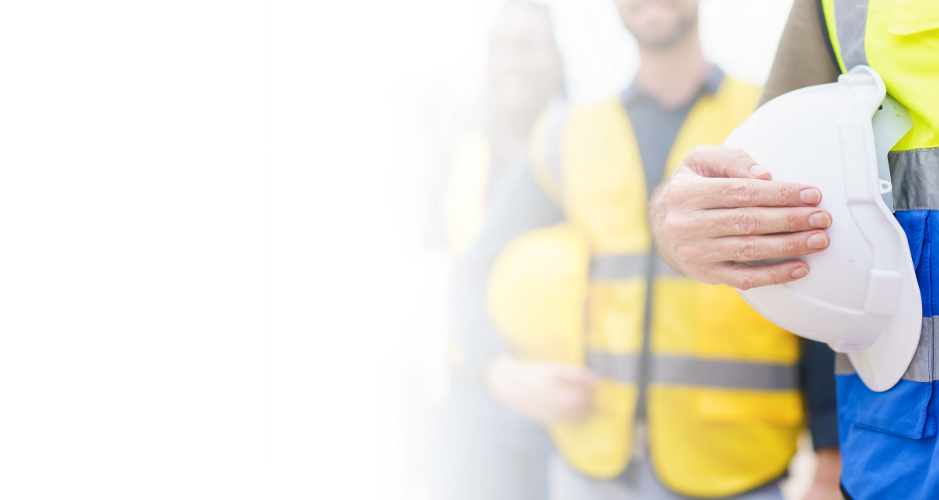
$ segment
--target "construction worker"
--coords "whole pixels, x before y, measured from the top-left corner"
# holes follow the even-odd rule
[[[859,500],[890,498],[913,500],[939,498],[939,441],[937,437],[935,292],[937,246],[932,246],[939,195],[939,99],[939,2],[892,0],[795,0],[768,82],[764,100],[798,88],[835,81],[838,75],[863,64],[875,69],[886,84],[886,92],[908,110],[914,126],[888,153],[895,215],[908,240],[922,297],[922,329],[918,348],[905,374],[895,386],[882,392],[872,391],[860,380],[851,363],[839,355],[837,379],[843,473],[841,480],[845,498]],[[723,148],[705,148],[693,151],[650,201],[650,221],[660,253],[667,262],[684,274],[707,283],[727,283],[743,290],[802,279],[811,271],[799,257],[825,251],[832,242],[825,229],[834,224],[829,212],[816,208],[825,194],[812,185],[768,181],[772,174],[743,151]],[[749,265],[742,262],[771,258],[780,259],[771,265]]]
[[[820,465],[808,499],[840,498],[832,351],[822,344],[804,342],[760,318],[728,287],[705,286],[673,271],[656,256],[646,222],[645,204],[650,192],[696,145],[719,144],[756,107],[760,90],[728,77],[703,57],[698,36],[698,0],[615,0],[622,22],[639,43],[640,67],[634,83],[619,95],[594,103],[566,108],[554,105],[536,124],[527,164],[511,174],[479,240],[456,271],[452,299],[454,327],[481,339],[467,353],[468,368],[482,380],[497,399],[528,419],[548,427],[555,447],[549,476],[552,500],[722,498],[781,499],[779,484],[795,451],[805,404]]]
[[[433,212],[443,214],[441,227],[447,248],[454,259],[460,259],[476,241],[493,199],[511,167],[525,156],[532,127],[538,115],[551,101],[563,98],[563,69],[548,9],[541,4],[509,0],[495,17],[489,33],[489,53],[486,71],[487,82],[481,124],[462,134],[455,146],[442,201]],[[494,400],[477,379],[468,376],[462,359],[466,346],[478,341],[474,331],[464,332],[450,342],[451,384],[443,407],[429,438],[431,450],[427,477],[432,497],[439,500],[545,500],[547,493],[546,463],[550,447],[545,430],[518,416]]]

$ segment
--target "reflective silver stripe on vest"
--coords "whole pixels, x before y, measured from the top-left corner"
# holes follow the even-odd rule
[[[846,71],[850,71],[854,66],[868,64],[866,56],[865,43],[866,22],[868,15],[868,0],[834,0],[835,17],[837,36],[840,47],[841,57]]]
[[[939,209],[939,156],[939,148],[929,148],[904,151],[892,151],[888,153],[893,189],[894,204],[897,211],[921,210],[930,209],[934,210]]]
[[[691,385],[743,389],[778,390],[798,389],[798,371],[796,365],[777,365],[748,362],[708,360],[680,357],[655,356],[650,382],[659,384]]]
[[[920,341],[910,365],[902,378],[904,380],[928,383],[939,379],[939,366],[936,366],[937,348],[934,337],[934,333],[939,322],[939,315],[928,318],[923,318]],[[855,375],[856,371],[846,354],[837,353],[835,370],[837,375]]]
[[[595,255],[591,261],[590,274],[591,279],[600,280],[622,280],[645,276],[649,265],[649,254],[621,254],[617,255]]]
[[[648,271],[649,259],[648,254],[595,255],[591,262],[590,275],[591,279],[611,281],[616,280],[622,280],[646,276]],[[656,253],[653,258],[653,275],[660,277],[684,277],[681,273],[675,271]]]
[[[562,137],[570,109],[569,105],[565,104],[559,104],[552,107],[551,112],[551,122],[546,136],[545,167],[560,187],[562,181],[561,176],[561,155]]]
[[[639,363],[638,355],[613,354],[599,351],[587,351],[586,356],[587,366],[603,377],[609,379],[621,382],[634,384],[638,383]]]

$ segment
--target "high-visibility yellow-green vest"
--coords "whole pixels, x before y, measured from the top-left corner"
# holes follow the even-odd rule
[[[649,316],[647,419],[650,458],[658,477],[671,491],[697,497],[725,497],[755,488],[783,475],[794,452],[804,416],[796,371],[800,355],[798,338],[766,321],[746,305],[731,287],[705,285],[672,271],[654,253],[646,216],[647,184],[632,125],[620,100],[616,97],[543,116],[533,132],[531,160],[533,170],[547,192],[558,200],[567,216],[565,223],[524,233],[510,242],[497,259],[489,277],[487,301],[493,323],[524,360],[554,360],[591,367],[603,376],[594,393],[595,415],[580,423],[553,425],[550,431],[556,447],[574,469],[593,478],[613,478],[629,464],[647,311]],[[667,174],[672,172],[696,145],[721,145],[727,135],[751,113],[759,97],[759,89],[726,77],[714,95],[704,93],[690,110],[667,159]]]
[[[862,383],[847,358],[840,354],[836,364],[844,489],[856,500],[887,498],[921,499],[936,498],[939,487],[936,395],[939,388],[939,370],[937,366],[937,326],[939,322],[939,232],[936,228],[939,215],[939,0],[820,0],[831,46],[841,71],[846,72],[859,65],[867,65],[877,71],[885,82],[887,93],[906,107],[913,119],[913,128],[896,144],[888,155],[897,220],[905,231],[916,268],[923,306],[921,341],[907,371],[897,385],[885,392],[873,392]]]

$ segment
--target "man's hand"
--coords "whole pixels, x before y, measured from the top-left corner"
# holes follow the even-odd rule
[[[839,448],[825,448],[816,451],[818,462],[815,479],[811,488],[804,498],[804,500],[843,500],[840,488],[841,462]]]
[[[780,258],[788,259],[820,252],[829,246],[829,238],[825,231],[831,224],[831,213],[816,207],[821,200],[821,190],[808,185],[780,182],[768,182],[772,176],[741,149],[705,146],[694,149],[671,177],[656,189],[649,204],[650,224],[658,250],[663,259],[676,270],[690,277],[709,284],[725,283],[742,290],[793,281],[808,275],[808,266],[802,261],[792,260],[770,265],[751,266],[743,262]]]
[[[598,376],[586,368],[548,361],[528,363],[521,363],[511,356],[501,355],[491,362],[486,372],[486,380],[492,394],[505,405],[522,415],[542,425],[548,425],[561,422],[575,422],[587,417],[593,412],[593,387],[599,380]]]

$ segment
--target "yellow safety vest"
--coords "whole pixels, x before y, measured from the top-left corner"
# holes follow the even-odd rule
[[[595,415],[580,423],[555,425],[550,429],[556,448],[577,471],[595,478],[613,478],[629,464],[647,308],[650,315],[647,416],[651,461],[662,484],[680,494],[706,498],[725,497],[755,488],[783,475],[794,453],[804,414],[797,379],[799,340],[760,317],[730,287],[705,285],[673,272],[654,252],[646,217],[647,189],[644,171],[630,120],[617,97],[562,112],[547,112],[534,129],[531,154],[533,169],[547,192],[558,199],[567,217],[566,223],[525,233],[510,242],[498,258],[488,279],[487,302],[493,323],[524,360],[558,360],[595,369],[603,378],[594,391]],[[715,95],[704,94],[692,108],[673,145],[666,165],[670,174],[694,146],[720,145],[728,134],[751,113],[759,97],[758,88],[726,78]]]
[[[456,144],[444,193],[443,208],[443,226],[445,242],[452,256],[458,258],[463,257],[475,242],[483,228],[487,211],[487,206],[493,162],[491,144],[487,134],[479,129],[460,136]],[[448,355],[450,366],[455,368],[464,365],[464,350],[452,332],[449,336]]]

